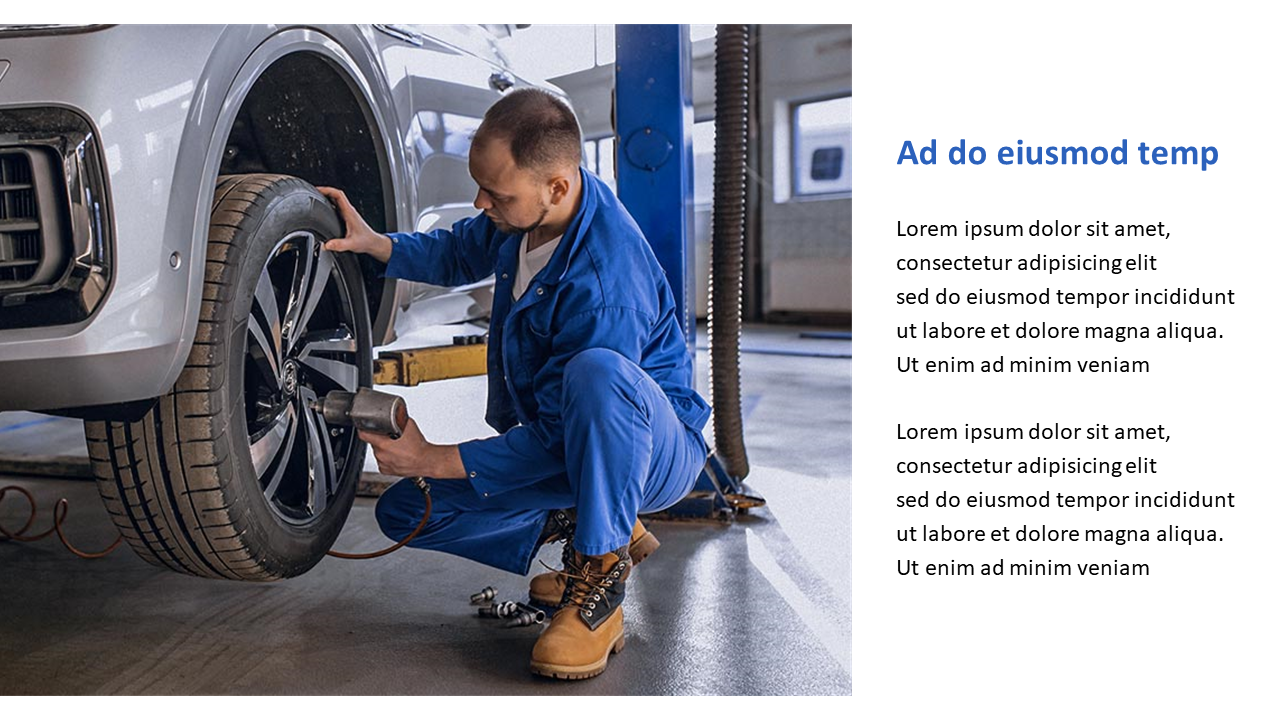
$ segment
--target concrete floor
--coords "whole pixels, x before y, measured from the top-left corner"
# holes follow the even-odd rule
[[[443,554],[407,550],[370,562],[327,558],[302,578],[264,585],[195,579],[153,568],[124,548],[103,560],[85,561],[68,554],[54,538],[30,544],[0,542],[0,694],[410,694],[414,695],[851,694],[851,364],[848,340],[801,339],[796,328],[760,327],[744,332],[743,397],[751,486],[770,504],[734,522],[652,522],[663,546],[633,575],[625,607],[628,644],[600,678],[570,684],[529,675],[526,665],[538,628],[507,629],[476,616],[467,595],[492,584],[502,598],[523,598],[525,579]],[[432,440],[452,441],[489,433],[481,423],[483,380],[471,377],[405,391],[412,412]],[[0,476],[0,485],[21,484],[38,497],[41,529],[57,497],[70,499],[69,533],[75,543],[92,550],[106,545],[115,535],[91,483]],[[24,413],[0,413],[0,454],[84,454],[79,422]],[[373,522],[372,500],[360,498],[337,545],[344,550],[373,550],[386,544]],[[8,497],[0,508],[0,523],[15,529],[27,515],[21,499]],[[558,545],[544,550],[547,563],[558,559]],[[700,353],[700,384],[705,392],[705,353]]]

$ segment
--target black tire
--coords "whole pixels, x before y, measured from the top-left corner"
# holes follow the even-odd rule
[[[202,302],[194,347],[174,388],[137,422],[85,422],[85,432],[99,491],[120,532],[141,557],[156,565],[197,576],[246,580],[271,580],[299,575],[314,566],[332,545],[350,511],[366,448],[349,428],[327,428],[322,417],[309,409],[309,401],[334,389],[352,390],[371,383],[372,357],[369,314],[360,269],[352,256],[320,250],[324,240],[341,235],[339,220],[327,200],[305,181],[281,175],[252,174],[219,177],[213,204]]]

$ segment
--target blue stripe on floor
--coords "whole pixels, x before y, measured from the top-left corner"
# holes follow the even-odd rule
[[[20,430],[25,428],[47,424],[59,421],[62,418],[53,417],[33,420],[1,428],[0,429],[0,434]]]

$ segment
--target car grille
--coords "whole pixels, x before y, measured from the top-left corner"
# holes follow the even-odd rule
[[[0,153],[0,287],[25,283],[34,277],[42,258],[41,230],[30,158],[25,152]]]
[[[73,110],[56,107],[0,108],[0,335],[9,330],[46,326],[63,326],[87,320],[101,304],[110,288],[114,247],[106,174],[96,133],[88,120]]]

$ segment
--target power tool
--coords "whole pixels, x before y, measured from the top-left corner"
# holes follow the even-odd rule
[[[354,393],[338,390],[333,391],[311,403],[311,408],[322,415],[328,424],[352,427],[371,433],[386,436],[394,440],[400,439],[409,418],[406,405],[402,397],[361,387]],[[410,478],[423,494],[425,502],[424,515],[415,530],[395,545],[378,552],[357,554],[329,551],[327,555],[347,559],[369,559],[385,555],[404,546],[418,536],[424,528],[430,516],[432,504],[429,484],[421,477]]]
[[[354,393],[338,390],[333,391],[311,403],[312,409],[320,413],[328,424],[352,427],[371,433],[386,436],[394,440],[399,439],[408,421],[407,407],[403,399],[398,396],[361,387]]]

